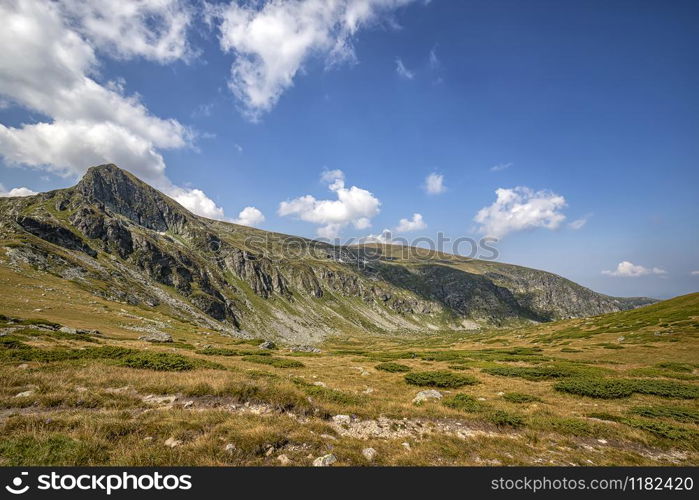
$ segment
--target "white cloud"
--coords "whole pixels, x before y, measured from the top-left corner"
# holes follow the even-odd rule
[[[254,119],[273,108],[284,91],[291,87],[296,76],[311,57],[321,57],[330,66],[346,61],[356,60],[352,43],[356,32],[382,16],[414,0],[295,0],[285,1],[271,1],[239,3],[234,1],[226,5],[208,6],[209,21],[217,23],[221,50],[235,54],[228,86],[234,94],[242,103],[248,116]]]
[[[118,58],[128,59],[138,56],[161,63],[166,63],[181,59],[188,59],[194,54],[188,44],[187,32],[193,20],[193,12],[184,0],[58,0],[62,8],[73,27],[91,41],[94,46]]]
[[[214,201],[209,198],[204,192],[199,189],[184,188],[175,186],[172,186],[166,190],[166,194],[174,199],[179,203],[190,211],[198,215],[209,218],[222,220],[225,219],[224,210],[216,205]]]
[[[434,47],[430,50],[429,55],[429,64],[430,68],[434,69],[438,69],[441,67],[441,63],[437,55],[436,51],[436,47]]]
[[[500,238],[511,232],[532,229],[541,227],[553,230],[558,228],[565,219],[565,215],[559,212],[566,206],[565,198],[549,191],[534,191],[526,187],[516,187],[512,189],[500,188],[496,190],[497,199],[492,205],[482,208],[473,219],[480,224],[479,231],[488,236]]]
[[[587,215],[583,217],[575,220],[568,223],[568,227],[574,230],[578,230],[585,226],[591,215]]]
[[[509,168],[514,164],[510,162],[508,163],[502,163],[495,165],[489,169],[491,170],[489,171],[496,172],[505,170]]]
[[[404,64],[400,58],[397,58],[395,62],[396,62],[396,73],[401,77],[407,79],[414,79],[414,73],[407,68]]]
[[[262,212],[258,209],[251,206],[247,206],[240,212],[237,218],[233,220],[234,223],[247,226],[257,226],[265,221],[265,217]]]
[[[638,277],[646,275],[663,275],[667,274],[667,271],[656,267],[650,268],[646,268],[640,265],[635,265],[628,261],[623,261],[618,264],[616,269],[612,271],[606,270],[601,272],[603,274],[615,277]]]
[[[337,200],[319,200],[311,195],[307,195],[290,200],[281,202],[278,210],[279,216],[293,216],[305,221],[321,225],[316,232],[319,236],[331,239],[336,238],[344,227],[351,224],[358,229],[364,229],[371,226],[371,218],[379,213],[381,202],[370,191],[353,186],[346,189],[344,179],[344,174],[341,170],[324,171],[320,177],[324,182],[329,183],[328,189],[337,195]]]
[[[444,185],[444,176],[440,174],[435,173],[431,173],[425,178],[424,188],[427,193],[433,195],[440,194],[446,191],[446,187]]]
[[[102,47],[111,36],[108,32],[97,33],[100,19],[116,23],[113,29],[134,33],[134,41],[126,39],[118,43],[130,44],[130,49],[112,47],[122,57],[142,56],[164,62],[181,55],[158,26],[159,13],[176,14],[175,6],[180,3],[169,0],[137,2],[131,0],[88,2],[23,0],[0,3],[0,17],[4,21],[0,34],[0,46],[13,49],[0,51],[0,94],[9,101],[45,116],[44,121],[13,127],[0,124],[0,153],[10,165],[24,165],[66,176],[80,176],[90,166],[103,163],[114,163],[130,171],[179,201],[188,208],[203,216],[222,218],[224,213],[202,191],[174,186],[165,174],[165,162],[159,150],[183,148],[191,144],[192,132],[176,120],[159,118],[150,112],[137,96],[125,95],[123,80],[100,84],[94,79],[100,65],[93,47]],[[138,32],[152,42],[148,50],[140,45]]]
[[[395,228],[396,232],[407,232],[416,231],[427,228],[427,224],[424,222],[422,214],[417,213],[413,213],[412,219],[408,219],[404,218],[400,219],[398,226]]]
[[[26,187],[19,187],[13,188],[8,191],[5,190],[4,186],[0,183],[0,197],[19,197],[32,196],[38,193]]]
[[[691,271],[690,274],[692,276],[699,276],[699,270],[695,270],[697,271]]]
[[[385,229],[379,234],[370,234],[359,239],[359,244],[374,243],[379,243],[384,245],[388,244],[401,243],[400,240],[396,242],[393,240],[393,236],[390,229]]]
[[[374,243],[385,244],[389,244],[393,243],[392,234],[389,229],[384,229],[381,233],[377,235],[371,234],[364,237],[359,240],[359,244]]]

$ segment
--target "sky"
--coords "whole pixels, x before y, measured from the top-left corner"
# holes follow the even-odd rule
[[[0,147],[0,196],[22,196],[73,185],[90,166],[110,162],[129,170],[200,215],[279,232],[342,242],[403,239],[423,246],[439,237],[488,239],[498,254],[497,260],[547,270],[609,295],[665,298],[699,290],[699,32],[695,27],[699,6],[696,1],[618,1],[277,0],[269,1],[99,0],[0,0]]]

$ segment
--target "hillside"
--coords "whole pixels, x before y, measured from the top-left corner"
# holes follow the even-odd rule
[[[158,316],[160,323],[176,322],[231,335],[277,338],[291,342],[315,342],[332,334],[437,332],[588,316],[628,309],[654,301],[642,298],[627,299],[601,295],[554,274],[522,267],[440,254],[426,259],[413,249],[387,245],[370,248],[340,247],[195,216],[169,198],[113,164],[91,168],[76,186],[23,198],[0,198],[0,269],[4,290],[2,307],[7,313],[24,312],[18,305],[36,290],[39,297],[61,297],[61,307],[40,298],[34,309],[54,308],[56,314],[80,316],[88,303],[136,306],[140,317]]]

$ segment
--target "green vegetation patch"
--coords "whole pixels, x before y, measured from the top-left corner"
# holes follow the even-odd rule
[[[497,410],[488,416],[488,420],[499,427],[506,427],[519,428],[524,426],[525,422],[523,418],[519,415],[508,412],[501,410]]]
[[[465,394],[458,394],[454,396],[443,400],[443,405],[450,408],[461,411],[472,413],[481,413],[490,410],[490,406],[478,400],[472,396]]]
[[[589,378],[573,378],[568,380],[562,380],[554,385],[555,389],[562,392],[595,398],[608,399],[624,398],[636,393],[679,399],[694,399],[699,397],[699,387],[672,381],[640,379],[611,379]]]
[[[137,352],[123,357],[118,361],[118,365],[132,368],[153,370],[158,371],[188,371],[203,365],[194,360],[178,354],[155,352]]]
[[[276,358],[271,356],[249,355],[247,356],[243,356],[241,359],[248,362],[267,365],[272,366],[278,368],[301,368],[305,366],[303,363],[297,360],[294,360],[282,358]]]
[[[385,362],[379,364],[375,366],[375,369],[393,373],[406,372],[412,371],[410,367],[405,365],[393,362]]]
[[[194,351],[198,354],[206,355],[211,356],[240,356],[241,352],[236,350],[224,348],[215,348],[211,347],[209,348],[202,349]]]
[[[95,443],[80,441],[61,435],[52,435],[44,437],[24,436],[11,438],[8,434],[4,439],[0,440],[0,454],[3,458],[3,464],[7,466],[28,466],[40,464],[44,466],[57,466],[100,465],[108,462],[108,453],[105,446]]]
[[[631,408],[630,413],[640,416],[654,419],[661,418],[665,418],[687,423],[699,424],[699,411],[692,409],[673,406],[657,405],[645,406]]]
[[[477,384],[479,381],[473,377],[468,375],[454,373],[449,371],[426,371],[422,372],[416,372],[405,374],[405,381],[409,384],[419,386],[428,386],[446,388],[456,388],[464,386]]]
[[[507,393],[503,395],[503,399],[509,402],[521,404],[524,403],[528,403],[541,402],[542,400],[536,396],[531,395],[523,393],[511,392],[512,393]]]
[[[555,379],[574,376],[580,373],[582,369],[564,366],[550,365],[552,366],[537,366],[533,367],[519,366],[499,366],[484,368],[481,370],[485,373],[492,375],[511,377],[516,377],[534,381]]]

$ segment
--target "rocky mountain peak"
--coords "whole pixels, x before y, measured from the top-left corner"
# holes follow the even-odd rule
[[[169,230],[180,232],[190,215],[181,205],[128,172],[113,164],[105,164],[89,168],[75,188],[75,192],[81,196],[83,201],[103,207],[112,212],[123,216],[144,227],[161,232]]]

